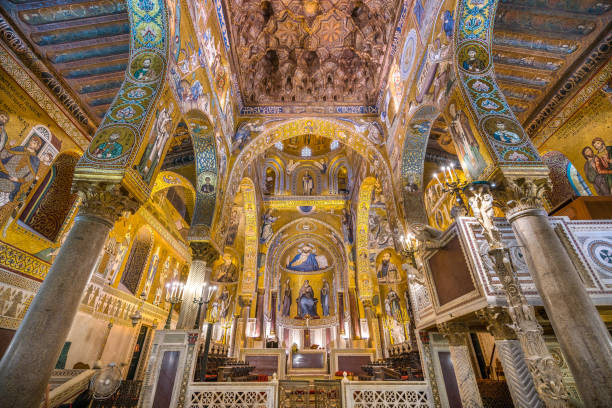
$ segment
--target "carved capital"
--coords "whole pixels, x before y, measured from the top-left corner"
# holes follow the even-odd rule
[[[73,188],[77,192],[82,199],[79,210],[79,215],[93,216],[104,220],[112,227],[116,220],[126,212],[134,213],[138,209],[139,204],[135,198],[124,188],[121,185],[113,183],[94,183],[86,181],[75,181]]]
[[[495,340],[512,340],[516,339],[516,334],[512,328],[512,320],[506,308],[500,307],[487,307],[477,312],[477,317],[487,324],[487,330],[494,336]]]
[[[367,314],[368,312],[372,313],[373,311],[374,306],[371,299],[369,298],[365,299],[362,299],[362,303],[365,311]]]
[[[467,346],[467,334],[469,331],[468,327],[464,323],[454,322],[444,322],[437,325],[439,331],[448,341],[451,346]]]
[[[521,212],[528,210],[542,210],[545,202],[545,194],[551,190],[550,180],[547,178],[533,178],[520,177],[516,178],[506,178],[504,181],[504,189],[499,192],[499,200],[504,206],[506,216],[510,221]]]
[[[189,244],[191,248],[192,255],[192,259],[201,261],[205,262],[207,266],[211,266],[214,261],[219,257],[219,253],[212,243],[209,241],[191,241]]]

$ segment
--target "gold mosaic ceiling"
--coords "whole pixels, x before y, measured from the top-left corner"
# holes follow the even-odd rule
[[[237,74],[244,106],[280,105],[296,105],[307,106],[313,103],[320,105],[374,105],[387,70],[386,61],[400,7],[399,0],[263,0],[225,0],[232,40],[233,63]]]

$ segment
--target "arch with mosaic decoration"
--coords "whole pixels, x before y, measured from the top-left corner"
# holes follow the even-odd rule
[[[141,176],[131,166],[141,149],[152,114],[160,97],[166,76],[168,56],[168,16],[165,2],[161,0],[127,0],[127,7],[130,24],[130,53],[127,68],[122,86],[99,126],[89,146],[77,164],[75,178],[92,181],[122,180],[123,184],[142,198],[148,189]],[[122,179],[126,173],[130,173],[129,181]]]
[[[473,120],[484,143],[493,160],[494,164],[502,169],[514,166],[514,172],[519,168],[538,173],[546,171],[538,152],[511,109],[497,83],[495,74],[492,50],[494,18],[499,0],[476,1],[470,0],[458,0],[456,8],[457,24],[455,24],[453,40],[454,44],[453,63],[455,74],[458,79],[460,90]]]
[[[238,155],[231,170],[227,183],[228,189],[225,193],[214,224],[215,225],[214,240],[218,242],[225,242],[229,223],[230,209],[244,172],[254,159],[276,143],[300,135],[309,133],[337,140],[360,154],[373,165],[376,177],[380,181],[384,193],[389,199],[389,210],[394,220],[400,219],[395,200],[394,191],[390,167],[388,161],[379,148],[375,145],[352,124],[326,118],[302,118],[289,120],[278,123],[263,131],[247,143]]]

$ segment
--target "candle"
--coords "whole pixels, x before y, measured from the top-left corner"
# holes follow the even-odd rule
[[[450,181],[452,182],[453,181],[451,173],[451,168],[449,165],[447,168],[446,166],[446,170],[448,171]]]
[[[437,173],[434,173],[433,175],[439,184],[442,184],[439,179]]]
[[[444,181],[447,182],[448,182],[445,171],[446,169],[446,168],[444,165],[442,168],[442,174],[444,178]]]

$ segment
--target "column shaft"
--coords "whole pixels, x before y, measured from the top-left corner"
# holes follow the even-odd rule
[[[495,343],[501,362],[508,387],[516,408],[538,408],[544,406],[539,398],[530,372],[525,361],[520,342],[517,340],[497,340],[496,338]]]
[[[459,390],[461,401],[464,408],[483,408],[484,406],[481,398],[472,364],[471,364],[469,352],[467,345],[451,345],[449,347],[452,362]]]
[[[376,351],[376,358],[379,359],[383,358],[382,348],[382,344],[380,336],[380,330],[378,322],[378,318],[375,313],[372,306],[365,306],[365,313],[368,323],[370,334],[370,339],[372,346]]]
[[[476,378],[471,361],[468,346],[468,328],[464,323],[447,322],[438,324],[439,331],[448,339],[451,358],[463,408],[482,408],[484,407],[477,384]]]
[[[185,288],[182,302],[180,306],[180,311],[176,329],[192,329],[195,323],[197,313],[199,305],[194,302],[194,298],[199,298],[201,295],[201,288],[204,283],[210,281],[210,274],[211,268],[206,267],[206,262],[198,259],[193,259],[191,265]],[[202,323],[206,320],[206,316],[201,316],[200,322]]]
[[[37,407],[41,403],[45,389],[79,306],[84,289],[90,278],[95,263],[112,226],[107,220],[96,216],[79,214],[76,218],[67,238],[14,337],[0,364],[0,386],[4,407],[9,408]]]
[[[542,209],[532,208],[515,212],[508,217],[519,242],[522,245],[528,266],[569,367],[576,381],[577,387],[587,407],[607,407],[612,405],[612,340],[598,312],[588,294],[564,247],[549,222],[546,214]]]

